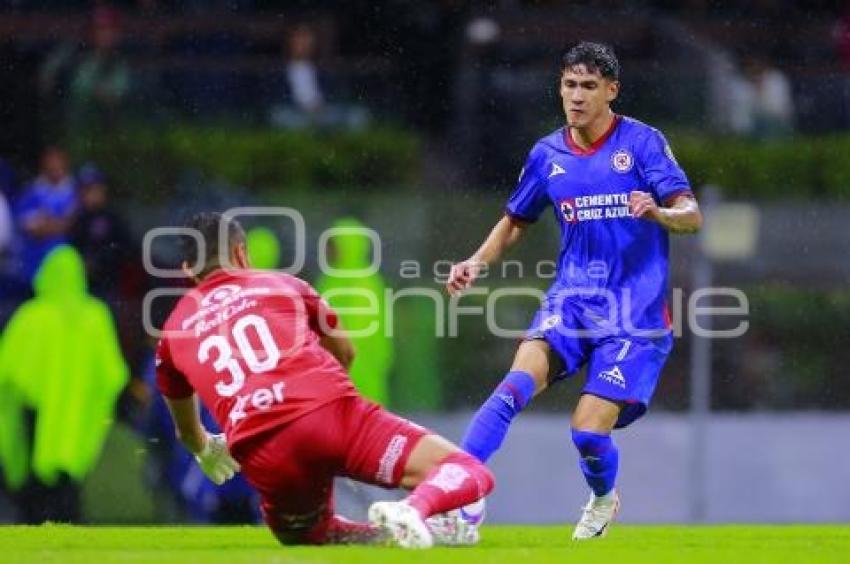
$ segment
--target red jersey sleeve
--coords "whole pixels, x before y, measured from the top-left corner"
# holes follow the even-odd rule
[[[338,315],[328,303],[318,293],[312,286],[305,282],[301,281],[302,286],[301,292],[309,319],[309,325],[311,329],[320,335],[325,335],[338,326],[339,322]]]
[[[157,344],[155,360],[156,378],[157,387],[162,395],[168,398],[177,399],[184,399],[193,395],[195,391],[181,372],[174,367],[169,350],[168,342],[163,338]]]

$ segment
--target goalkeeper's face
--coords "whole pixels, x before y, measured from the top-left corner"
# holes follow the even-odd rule
[[[619,89],[619,82],[602,77],[598,72],[589,72],[584,65],[577,65],[564,70],[561,77],[560,92],[567,123],[571,127],[581,129],[589,127],[608,116],[610,111],[610,105],[617,96]]]

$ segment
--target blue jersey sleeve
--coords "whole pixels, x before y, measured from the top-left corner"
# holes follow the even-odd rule
[[[516,187],[508,200],[505,210],[509,216],[528,222],[535,222],[546,208],[550,202],[547,192],[544,172],[545,160],[545,152],[535,147],[530,153],[522,170]]]
[[[36,193],[31,189],[23,194],[14,209],[14,213],[18,223],[22,225],[31,219],[40,209],[41,203]]]
[[[653,129],[645,138],[641,145],[640,162],[645,180],[651,192],[661,203],[665,203],[673,197],[682,194],[691,192],[690,184],[685,173],[678,164],[667,141],[661,132]]]

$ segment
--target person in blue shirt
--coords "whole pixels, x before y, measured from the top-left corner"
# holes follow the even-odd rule
[[[26,281],[31,280],[46,255],[55,247],[66,242],[77,206],[76,182],[70,171],[68,157],[64,150],[57,147],[48,147],[42,155],[40,175],[34,179],[15,206],[16,218],[22,234],[21,257],[21,278]]]
[[[584,41],[566,52],[562,62],[560,92],[567,125],[539,140],[532,148],[503,216],[477,251],[469,259],[454,265],[446,288],[454,295],[473,284],[484,268],[498,260],[548,208],[562,231],[556,278],[517,352],[511,370],[475,415],[462,442],[463,448],[484,462],[500,447],[513,417],[555,380],[572,375],[586,365],[586,382],[571,420],[573,442],[580,456],[580,467],[592,493],[572,536],[577,540],[603,536],[620,506],[615,487],[619,454],[611,436],[613,429],[626,426],[645,413],[673,343],[667,306],[669,233],[694,233],[701,227],[702,217],[687,179],[661,132],[636,120],[615,114],[610,107],[619,94],[619,64],[611,47]],[[554,360],[561,362],[554,378],[548,377]]]

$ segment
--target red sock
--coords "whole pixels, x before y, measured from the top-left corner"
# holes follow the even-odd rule
[[[424,520],[435,514],[458,508],[474,502],[490,493],[494,486],[494,478],[488,469],[478,460],[463,452],[457,452],[448,456],[429,472],[424,481],[415,488],[406,501],[417,510]]]

